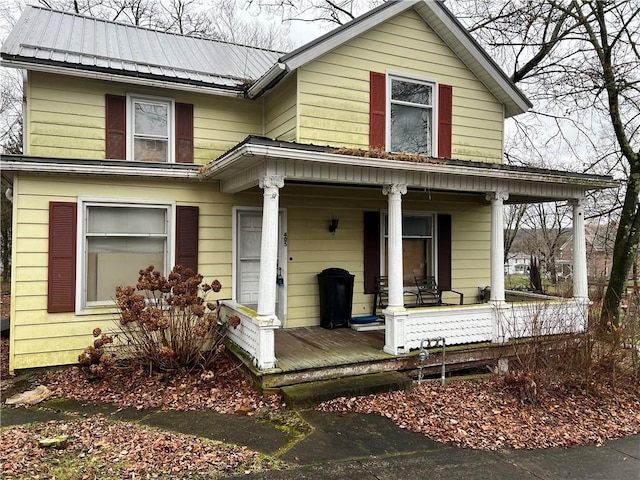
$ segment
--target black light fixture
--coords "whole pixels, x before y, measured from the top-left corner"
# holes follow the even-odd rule
[[[337,230],[339,222],[339,219],[335,218],[331,218],[331,223],[329,227],[329,232],[331,232],[333,234]]]

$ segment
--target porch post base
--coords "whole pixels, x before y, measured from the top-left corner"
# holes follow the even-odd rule
[[[256,366],[261,370],[268,369],[276,367],[275,346],[275,336],[274,331],[276,327],[266,327],[260,326],[259,333],[258,354],[256,358]]]
[[[400,355],[406,353],[405,346],[405,324],[409,315],[404,307],[395,307],[391,308],[387,308],[383,312],[385,315],[385,344],[382,351],[391,355]]]
[[[492,343],[504,343],[510,340],[510,334],[507,328],[508,323],[507,314],[510,309],[509,304],[503,300],[504,301],[492,301],[487,302],[492,305],[493,314],[492,325]]]

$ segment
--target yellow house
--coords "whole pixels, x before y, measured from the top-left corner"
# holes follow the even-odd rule
[[[113,298],[115,285],[135,283],[138,271],[150,264],[167,272],[176,263],[222,281],[225,315],[238,314],[243,321],[231,338],[261,370],[278,368],[274,331],[309,326],[342,326],[372,319],[384,332],[383,353],[392,357],[417,348],[424,337],[445,337],[448,343],[501,342],[516,334],[505,327],[507,318],[524,318],[516,304],[505,303],[502,226],[503,204],[565,200],[574,204],[574,298],[562,305],[583,312],[587,301],[583,206],[585,192],[614,185],[610,177],[503,165],[504,120],[531,108],[529,102],[440,1],[408,1],[387,3],[288,54],[250,47],[169,34],[37,7],[27,7],[2,48],[2,65],[24,71],[24,155],[2,155],[2,173],[13,185],[13,235],[10,370],[74,363],[96,325],[108,329],[114,317]],[[347,287],[348,316],[323,318],[321,281],[329,281],[329,289]],[[437,306],[422,301],[415,278],[426,276],[437,281]],[[491,285],[491,302],[478,303],[478,288]],[[381,312],[376,309],[380,293],[386,296]]]

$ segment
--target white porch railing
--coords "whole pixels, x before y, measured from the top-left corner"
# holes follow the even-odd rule
[[[392,355],[400,355],[419,348],[422,339],[445,337],[447,346],[481,342],[504,342],[510,339],[584,331],[587,325],[588,303],[573,299],[567,300],[559,299],[551,301],[486,304],[420,308],[397,311],[385,311],[385,340],[384,351]],[[232,315],[240,316],[241,322],[237,328],[228,330],[228,337],[251,357],[255,365],[260,369],[276,368],[274,331],[282,325],[279,320],[259,320],[256,311],[226,299],[222,304],[220,313],[222,322]]]
[[[504,342],[510,339],[584,331],[587,325],[588,303],[573,299],[567,300],[560,299],[546,302],[504,303],[415,309],[385,312],[385,342],[384,351],[395,356],[419,348],[422,339],[444,337],[447,345],[462,344],[487,341]]]
[[[277,319],[267,320],[258,320],[257,316],[257,312],[249,308],[229,300],[221,301],[220,318],[223,322],[233,315],[240,317],[240,325],[236,328],[229,328],[227,331],[227,337],[250,356],[254,364],[260,369],[267,369],[276,367],[274,330],[281,326],[281,322]]]

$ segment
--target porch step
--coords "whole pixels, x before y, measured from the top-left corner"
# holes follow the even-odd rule
[[[350,328],[356,331],[368,331],[383,330],[385,329],[385,325],[384,321],[378,321],[364,324],[359,324],[351,323]]]
[[[362,375],[341,377],[336,379],[311,382],[282,387],[281,393],[287,405],[294,408],[301,408],[313,406],[324,401],[343,396],[358,396],[397,390],[408,390],[413,386],[410,377],[395,371]]]

